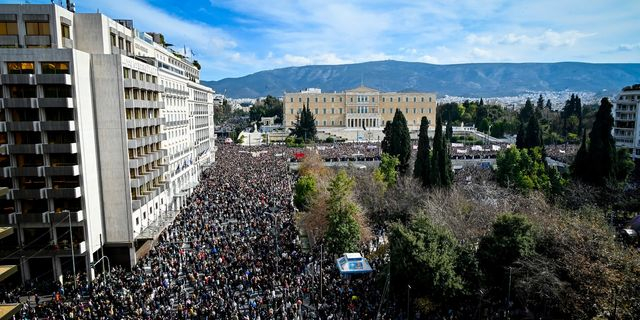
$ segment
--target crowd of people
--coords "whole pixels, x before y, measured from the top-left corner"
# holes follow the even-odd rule
[[[288,170],[286,157],[277,156],[278,147],[252,147],[249,155],[243,147],[230,145],[219,147],[214,167],[205,171],[199,185],[193,193],[188,204],[162,234],[147,256],[130,269],[115,267],[106,274],[101,274],[92,282],[80,281],[75,289],[71,279],[54,289],[50,299],[25,304],[19,316],[26,319],[335,319],[374,319],[381,293],[372,284],[374,275],[351,279],[341,277],[336,268],[334,257],[320,251],[321,245],[308,252],[302,251],[298,230],[295,224],[291,185],[294,177]],[[4,299],[15,300],[16,296],[9,296]]]

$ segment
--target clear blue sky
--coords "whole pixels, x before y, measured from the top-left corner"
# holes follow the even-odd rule
[[[102,12],[113,18],[132,18],[137,29],[164,33],[167,40],[178,48],[185,46],[193,51],[203,66],[202,79],[209,80],[241,76],[267,69],[312,64],[337,64],[390,59],[441,64],[484,62],[546,62],[569,61],[598,62],[640,62],[640,0],[634,0],[415,0],[210,0],[76,0],[78,12]],[[48,3],[48,0],[31,0],[30,3]],[[0,0],[5,3],[26,2]]]

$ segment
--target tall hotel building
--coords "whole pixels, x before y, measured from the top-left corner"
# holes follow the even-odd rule
[[[304,106],[308,106],[315,117],[317,129],[336,132],[353,130],[374,129],[382,129],[387,121],[392,121],[396,109],[402,110],[410,130],[414,131],[419,129],[421,119],[424,115],[429,119],[430,123],[435,124],[436,105],[436,95],[432,93],[406,92],[383,92],[367,87],[361,86],[357,88],[338,93],[322,93],[320,89],[309,89],[296,93],[286,93],[284,99],[284,126],[290,128],[295,125],[298,115]]]
[[[58,280],[64,274],[87,272],[88,279],[103,269],[90,267],[105,254],[112,264],[132,265],[144,254],[167,221],[168,211],[178,208],[175,195],[187,193],[197,180],[201,169],[213,160],[212,90],[199,84],[199,72],[188,60],[153,41],[153,36],[136,30],[130,20],[113,20],[101,14],[74,13],[56,5],[28,5],[0,5],[0,164],[0,186],[9,188],[9,194],[0,200],[0,227],[13,227],[14,233],[0,240],[0,264],[18,265],[22,279]]]
[[[614,123],[613,135],[617,146],[628,150],[634,160],[640,159],[640,124],[638,120],[640,117],[640,84],[637,84],[623,88],[614,101],[614,107],[613,111]]]

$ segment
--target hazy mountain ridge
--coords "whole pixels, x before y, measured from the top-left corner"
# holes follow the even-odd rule
[[[233,98],[250,97],[260,97],[268,95],[281,96],[286,92],[295,92],[308,87],[320,88],[325,92],[341,91],[359,86],[361,84],[383,91],[415,91],[436,92],[439,96],[446,95],[481,97],[490,97],[511,96],[533,91],[581,91],[609,95],[615,94],[625,86],[640,82],[640,63],[602,64],[571,62],[549,63],[485,63],[442,65],[388,60],[344,65],[319,65],[283,68],[259,72],[239,78],[228,78],[217,81],[202,81],[203,84],[211,87],[218,92]]]

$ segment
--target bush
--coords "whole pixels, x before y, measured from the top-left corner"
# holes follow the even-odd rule
[[[326,138],[325,141],[327,143],[334,143],[335,141],[336,140],[332,137],[330,136]]]

